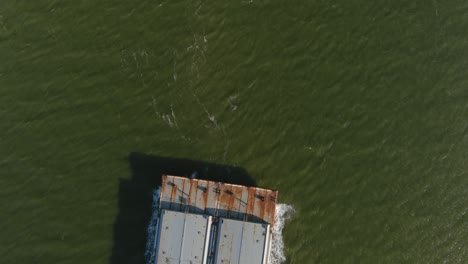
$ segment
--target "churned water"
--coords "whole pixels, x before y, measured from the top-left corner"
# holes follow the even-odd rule
[[[276,207],[275,224],[273,228],[272,235],[272,242],[270,255],[269,260],[269,264],[280,264],[286,262],[285,248],[282,233],[286,223],[293,215],[295,209],[291,205],[283,204],[278,204]]]
[[[206,1],[195,0],[73,1],[44,0],[30,1],[1,0],[0,6],[0,246],[1,263],[144,263],[147,227],[151,215],[152,173],[156,168],[138,170],[138,175],[146,175],[148,182],[132,177],[136,170],[127,157],[132,151],[158,157],[190,160],[244,168],[260,187],[279,190],[279,203],[291,205],[295,211],[282,230],[283,243],[276,243],[274,254],[285,263],[468,263],[468,257],[468,46],[468,2],[455,0],[405,1],[318,0]]]

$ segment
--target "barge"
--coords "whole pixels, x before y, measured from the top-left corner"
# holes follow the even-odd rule
[[[268,264],[272,239],[272,229],[275,223],[275,211],[278,194],[277,190],[272,190],[210,181],[199,179],[193,179],[177,176],[163,175],[159,198],[158,215],[152,247],[152,263],[163,264]]]

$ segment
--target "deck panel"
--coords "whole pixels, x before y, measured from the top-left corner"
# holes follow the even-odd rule
[[[278,192],[273,190],[207,181],[198,179],[192,179],[176,176],[164,175],[162,185],[160,205],[162,209],[169,209],[177,211],[187,211],[197,213],[202,213],[214,216],[230,218],[240,220],[247,220],[260,223],[261,222],[274,224],[275,211]]]

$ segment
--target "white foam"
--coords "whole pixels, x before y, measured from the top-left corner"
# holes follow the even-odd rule
[[[277,204],[275,211],[275,223],[272,232],[272,242],[269,259],[269,264],[280,264],[285,262],[286,258],[284,250],[284,244],[282,236],[282,231],[284,227],[287,220],[291,218],[294,213],[294,209],[291,205],[285,204]]]

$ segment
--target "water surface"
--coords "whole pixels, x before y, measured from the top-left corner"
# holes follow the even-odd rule
[[[119,179],[128,179],[131,174],[127,157],[132,152],[244,167],[260,186],[280,190],[280,202],[293,205],[297,213],[284,229],[287,263],[468,263],[468,169],[467,160],[468,74],[468,3],[464,1],[364,1],[354,0],[318,1],[178,1],[141,0],[135,1],[52,1],[21,1],[3,0],[0,4],[0,217],[0,253],[4,263],[110,263],[114,244],[114,224],[119,213]],[[127,256],[129,263],[137,263],[142,256]],[[128,226],[128,232],[140,232],[143,227]]]

